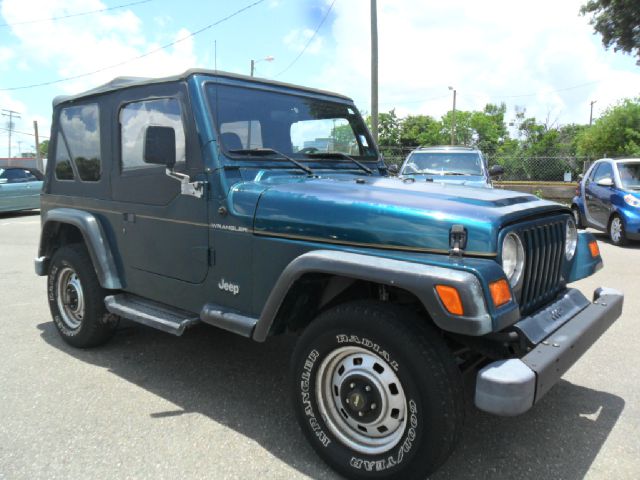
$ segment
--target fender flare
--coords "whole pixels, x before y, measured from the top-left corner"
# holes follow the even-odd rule
[[[74,225],[81,232],[101,286],[106,289],[121,289],[122,285],[110,246],[106,240],[104,229],[95,215],[87,211],[70,208],[56,208],[47,211],[42,218],[42,226],[39,250],[39,256],[35,261],[37,274],[46,275],[48,260],[46,239],[47,225],[54,223]]]
[[[492,319],[487,309],[483,289],[479,280],[472,272],[462,270],[347,252],[328,250],[315,250],[299,256],[286,266],[270,294],[253,331],[253,340],[264,342],[268,336],[279,309],[289,290],[302,275],[309,273],[321,273],[374,282],[380,284],[402,288],[414,294],[421,302],[438,327],[451,332],[469,335],[482,335],[492,331]],[[435,293],[435,285],[440,283],[453,286],[458,289],[465,309],[465,315],[461,317],[454,317],[445,310]]]

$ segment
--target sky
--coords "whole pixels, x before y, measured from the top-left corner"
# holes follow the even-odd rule
[[[41,137],[48,138],[51,122],[51,103],[54,96],[82,92],[120,76],[158,77],[175,74],[194,67],[212,68],[249,75],[251,59],[255,60],[255,76],[339,92],[353,98],[361,112],[370,112],[370,0],[362,0],[92,0],[0,0],[0,109],[18,111],[21,118],[13,120],[12,155],[34,150],[33,123],[37,119]],[[535,2],[458,0],[440,1],[414,0],[378,0],[379,56],[379,111],[395,108],[398,115],[423,114],[439,118],[452,108],[452,87],[457,91],[457,109],[481,111],[486,103],[507,103],[507,121],[515,117],[516,107],[550,125],[588,122],[592,100],[595,118],[622,98],[640,96],[640,68],[632,56],[605,50],[586,18],[578,15],[583,0],[539,0]],[[8,155],[8,116],[0,116],[0,158]]]

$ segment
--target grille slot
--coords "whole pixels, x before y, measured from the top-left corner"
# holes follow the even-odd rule
[[[520,303],[521,314],[529,314],[549,301],[560,291],[563,286],[561,278],[561,267],[564,249],[565,233],[564,235],[565,223],[562,219],[551,222],[537,225],[520,230],[519,233],[523,242],[526,255],[526,261]]]

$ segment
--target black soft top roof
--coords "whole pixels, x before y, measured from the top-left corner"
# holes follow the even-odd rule
[[[312,93],[336,97],[345,100],[352,101],[352,99],[343,95],[336,93],[267,79],[254,77],[221,71],[204,69],[189,69],[181,74],[165,77],[156,78],[136,77],[118,77],[107,83],[90,90],[74,95],[70,95],[58,96],[53,99],[53,107],[63,103],[99,94],[113,91],[129,87],[184,80],[193,75],[198,74],[208,75],[219,77],[235,79],[252,82],[258,84],[280,86],[305,91]]]

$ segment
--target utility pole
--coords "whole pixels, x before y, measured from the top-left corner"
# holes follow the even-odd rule
[[[275,60],[275,57],[271,56],[268,56],[257,60],[251,59],[250,68],[250,76],[253,77],[254,75],[255,68],[255,64],[261,61],[264,61],[271,62]]]
[[[43,158],[40,152],[40,148],[38,128],[38,124],[36,120],[33,121],[35,141],[36,157],[36,167],[40,172],[44,172]]]
[[[453,91],[453,101],[452,118],[451,139],[451,145],[455,145],[456,139],[456,131],[455,133],[456,127],[456,91],[457,90],[450,86],[448,88]]]
[[[589,126],[593,125],[592,124],[593,118],[593,106],[597,101],[598,100],[594,100],[590,102],[590,115]]]
[[[377,19],[377,0],[371,0],[371,114],[372,134],[376,143],[378,142],[378,42]]]
[[[14,111],[6,109],[2,109],[1,116],[9,116],[8,131],[8,158],[11,158],[11,136],[13,128],[13,118],[17,118],[17,119],[21,118],[19,112]]]

